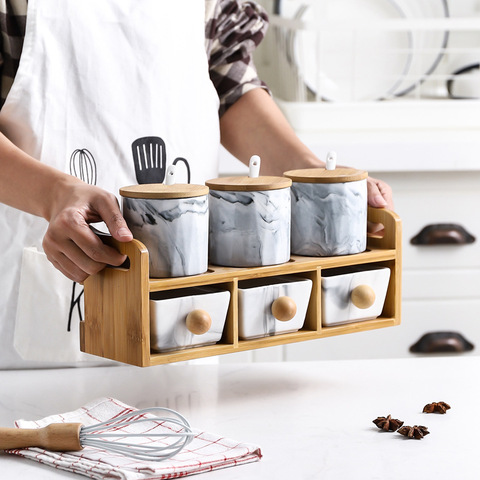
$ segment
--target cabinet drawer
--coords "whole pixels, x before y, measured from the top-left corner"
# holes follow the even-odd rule
[[[437,299],[441,300],[450,299],[478,299],[480,295],[480,269],[446,269],[414,270],[405,270],[403,276],[402,299],[409,300]]]
[[[419,269],[480,268],[480,216],[477,209],[480,204],[480,172],[470,172],[388,173],[379,172],[371,175],[384,179],[390,184],[394,192],[395,210],[403,220],[402,262],[404,270],[413,269]],[[474,243],[463,244],[412,245],[410,241],[420,233],[424,227],[439,224],[451,224],[458,225],[475,238]]]
[[[230,300],[230,292],[206,287],[194,287],[185,289],[151,293],[150,298],[150,313],[151,347],[154,351],[162,352],[191,347],[208,345],[216,343],[221,339]]]
[[[480,338],[480,301],[477,299],[454,299],[452,300],[412,301],[407,301],[403,302],[404,326],[402,337],[402,343],[407,350],[421,338],[424,334],[432,332],[452,332],[459,333],[475,346],[473,354],[479,354]]]
[[[405,218],[409,220],[404,222],[403,261],[404,268],[436,268],[440,266],[444,268],[453,267],[480,267],[480,244],[478,240],[480,232],[480,217],[478,213],[478,205],[480,205],[480,193],[457,193],[454,197],[444,192],[432,193],[428,195],[416,192],[413,199],[399,199],[405,212]],[[451,224],[459,226],[474,237],[473,243],[463,244],[447,244],[413,245],[410,241],[421,232],[425,226]],[[418,209],[419,204],[428,205],[428,208]]]
[[[384,268],[361,266],[363,267],[349,267],[322,271],[322,325],[327,326],[338,325],[377,318],[382,313],[390,276],[390,268]]]
[[[312,280],[300,277],[287,276],[248,280],[239,282],[238,294],[239,298],[238,319],[239,339],[250,339],[285,333],[295,332],[302,328],[304,323],[312,288]]]
[[[402,305],[402,324],[393,328],[361,332],[357,334],[326,338],[300,345],[296,344],[284,346],[283,360],[288,361],[307,361],[322,360],[408,358],[418,354],[410,353],[409,348],[426,333],[438,331],[451,331],[460,333],[476,347],[470,352],[460,355],[480,355],[480,300],[462,300],[436,301],[404,301]]]

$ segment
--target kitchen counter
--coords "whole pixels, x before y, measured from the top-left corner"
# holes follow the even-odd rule
[[[34,419],[75,409],[97,397],[110,396],[136,407],[163,406],[175,409],[186,416],[194,427],[260,446],[264,457],[258,462],[203,474],[191,478],[220,479],[313,479],[317,480],[362,479],[477,479],[479,441],[472,421],[478,413],[480,357],[447,357],[375,360],[206,365],[181,363],[141,369],[129,366],[28,371],[0,371],[0,426],[11,426],[16,418]],[[27,479],[44,480],[83,478],[21,458],[0,453],[1,480]],[[431,434],[420,440],[410,440],[396,433],[380,431],[371,421],[377,417],[389,415],[405,421],[405,425],[427,425]],[[445,415],[421,413],[425,403],[446,401],[452,406]]]

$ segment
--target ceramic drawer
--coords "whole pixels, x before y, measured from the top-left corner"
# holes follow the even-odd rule
[[[385,267],[369,266],[355,266],[322,271],[322,326],[340,325],[348,323],[374,319],[380,315],[383,309],[390,276],[390,269]]]
[[[303,326],[312,289],[312,283],[310,279],[294,276],[282,276],[269,278],[246,280],[239,282],[238,289],[238,326],[240,339],[249,339],[299,331]]]
[[[194,287],[171,291],[155,292],[150,295],[150,315],[151,347],[153,351],[164,352],[187,348],[215,344],[221,339],[230,301],[230,291],[220,290],[204,286],[206,287]]]

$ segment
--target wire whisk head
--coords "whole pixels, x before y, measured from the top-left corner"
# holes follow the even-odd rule
[[[161,407],[154,407],[145,409],[134,411],[107,421],[88,426],[81,426],[79,437],[82,447],[88,446],[105,450],[140,460],[155,461],[162,461],[173,457],[192,441],[195,434],[186,418],[176,411]]]

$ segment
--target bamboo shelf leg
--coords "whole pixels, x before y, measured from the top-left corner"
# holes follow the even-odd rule
[[[122,243],[109,240],[120,252],[127,255],[130,261],[130,268],[106,268],[98,274],[88,278],[85,283],[85,297],[89,299],[85,303],[85,320],[81,325],[81,349],[88,353],[130,364],[147,367],[150,363],[150,341],[148,255],[146,248],[139,242]]]

